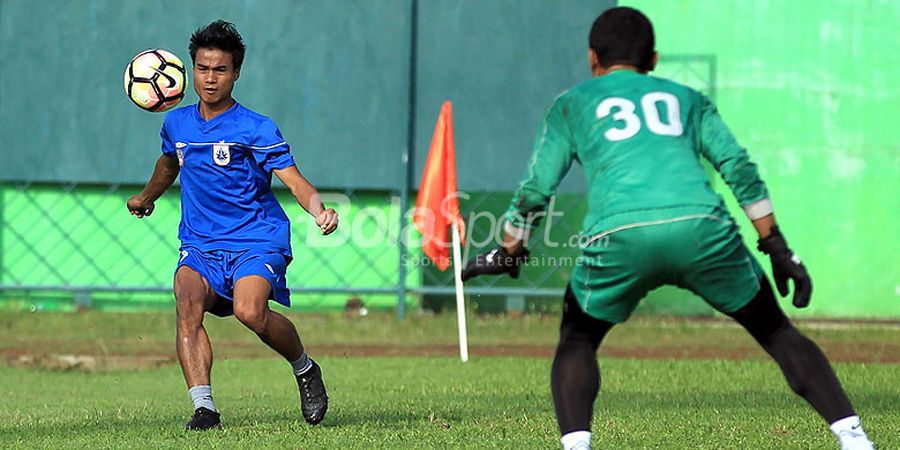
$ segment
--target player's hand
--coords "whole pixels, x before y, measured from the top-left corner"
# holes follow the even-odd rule
[[[486,253],[478,255],[472,260],[468,262],[462,272],[462,282],[480,275],[495,275],[507,273],[514,279],[518,278],[520,271],[520,265],[526,260],[529,255],[528,249],[524,249],[520,254],[514,255],[509,254],[501,245]]]
[[[329,235],[337,229],[339,221],[337,212],[333,209],[329,208],[319,214],[316,218],[316,223],[320,228],[323,235]]]
[[[131,196],[127,202],[127,207],[131,214],[141,218],[151,215],[155,207],[154,202],[148,200],[139,194],[137,195]]]
[[[809,305],[812,288],[811,279],[799,257],[790,250],[783,236],[777,226],[773,226],[770,235],[758,241],[758,249],[764,253],[770,256],[775,283],[778,291],[783,297],[789,293],[788,280],[793,280],[794,286],[793,305],[798,308],[804,308]]]

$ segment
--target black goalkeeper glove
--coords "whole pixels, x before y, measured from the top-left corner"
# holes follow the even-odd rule
[[[528,250],[524,248],[522,253],[518,255],[512,255],[506,252],[507,251],[501,246],[477,256],[468,262],[462,272],[462,281],[466,281],[471,278],[481,275],[495,275],[507,273],[514,279],[518,278],[520,271],[520,266],[525,259],[529,256]]]
[[[758,241],[758,249],[764,253],[770,256],[773,274],[777,289],[781,296],[788,296],[788,279],[794,280],[794,288],[793,305],[798,308],[805,308],[809,304],[812,288],[811,280],[805,267],[800,260],[789,248],[783,236],[777,226],[773,226],[770,235]]]

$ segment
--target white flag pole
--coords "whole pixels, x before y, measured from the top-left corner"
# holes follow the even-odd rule
[[[453,261],[456,296],[459,336],[460,355],[462,362],[468,361],[468,350],[464,293],[461,275],[462,269],[462,262],[460,240],[460,233],[457,222],[453,222],[452,226]]]

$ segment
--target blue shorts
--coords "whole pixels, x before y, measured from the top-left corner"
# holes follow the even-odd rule
[[[290,292],[286,285],[286,269],[291,259],[281,254],[254,250],[233,251],[223,250],[201,251],[192,247],[183,247],[180,251],[180,257],[176,270],[182,266],[188,266],[205,278],[218,297],[216,303],[209,312],[220,317],[233,315],[233,302],[234,286],[237,280],[247,276],[260,276],[266,279],[272,287],[269,299],[288,307],[290,306]]]

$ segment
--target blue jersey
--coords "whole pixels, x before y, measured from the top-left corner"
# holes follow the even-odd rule
[[[261,250],[281,253],[290,258],[290,221],[271,190],[271,170],[287,168],[295,164],[288,145],[272,120],[235,103],[231,108],[208,121],[203,119],[196,104],[176,109],[167,113],[161,132],[163,154],[178,158],[180,169],[182,217],[178,233],[183,247],[193,247],[203,251],[218,250]]]

